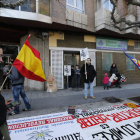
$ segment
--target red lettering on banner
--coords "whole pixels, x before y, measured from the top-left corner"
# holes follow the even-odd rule
[[[83,118],[79,118],[81,119],[77,118],[77,123],[80,123],[81,124],[81,128],[85,128],[97,125],[102,123],[106,123],[108,119],[109,121],[110,119],[108,117],[102,114],[98,114],[100,115],[93,115],[89,117]]]
[[[74,118],[71,114],[70,116],[66,116],[62,117],[54,118],[43,120],[34,121],[30,122],[20,123],[16,124],[8,125],[8,129],[10,130],[14,130],[19,129],[30,127],[38,126],[47,124],[61,122],[71,120],[75,119]]]

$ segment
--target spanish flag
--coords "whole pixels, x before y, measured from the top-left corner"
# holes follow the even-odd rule
[[[29,79],[30,79],[43,82],[46,81],[45,75],[43,71],[41,63],[40,52],[39,52],[31,46],[28,40],[30,37],[30,35],[29,35],[22,48],[18,55],[13,64],[20,73],[20,74]]]

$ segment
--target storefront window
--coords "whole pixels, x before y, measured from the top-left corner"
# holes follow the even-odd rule
[[[4,3],[16,3],[18,1],[16,0],[3,0]],[[14,9],[12,10],[19,10],[19,6]],[[6,9],[12,9],[8,7],[7,7]]]
[[[22,5],[21,6],[21,11],[34,12],[36,12],[36,0],[28,0]]]
[[[45,15],[50,16],[50,0],[39,0],[39,14],[41,14]]]
[[[110,71],[110,67],[111,67],[113,61],[112,60],[112,53],[103,53],[102,64],[102,70],[105,71]]]
[[[126,60],[127,70],[134,70],[134,65],[132,61],[127,57],[126,56]],[[134,54],[130,54],[128,55],[134,58]]]

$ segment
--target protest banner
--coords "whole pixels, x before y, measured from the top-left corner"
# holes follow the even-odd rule
[[[81,128],[77,125],[76,121],[73,116],[68,114],[67,112],[63,112],[63,113],[52,114],[46,115],[37,116],[25,118],[10,120],[8,120],[8,127],[11,139],[12,140],[62,140],[66,139],[71,140],[88,140],[87,136],[85,134]]]
[[[103,108],[94,110],[90,110],[84,113],[73,116],[77,119],[77,122],[88,136],[88,140],[95,140],[93,139],[100,140],[130,140],[135,139],[140,137],[140,106],[131,103],[127,103],[127,104],[118,105],[109,107],[107,108]]]

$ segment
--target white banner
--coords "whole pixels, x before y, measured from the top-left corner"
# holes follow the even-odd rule
[[[71,76],[71,65],[64,65],[64,76]]]
[[[80,53],[81,61],[85,60],[90,57],[89,56],[88,49],[87,48],[80,50]]]
[[[83,131],[77,123],[73,116],[68,114],[65,112],[63,113],[52,114],[39,116],[24,118],[12,120],[8,120],[8,127],[11,139],[12,140],[89,140]]]
[[[89,140],[132,140],[138,138],[140,138],[140,106],[130,103],[129,103],[121,105],[113,106],[106,108],[97,109],[92,111],[93,110],[90,110],[84,113],[77,115],[73,116],[76,118],[77,118],[77,122],[83,129],[87,135]]]

